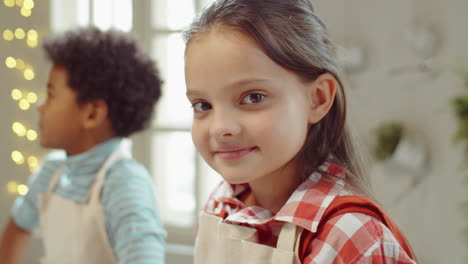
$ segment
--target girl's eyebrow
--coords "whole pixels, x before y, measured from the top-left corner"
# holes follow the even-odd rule
[[[186,96],[189,98],[192,97],[196,97],[201,95],[202,94],[198,91],[193,91],[191,90],[186,92]]]
[[[244,78],[237,80],[233,81],[227,85],[224,89],[225,90],[232,89],[230,88],[237,87],[241,87],[254,84],[263,84],[272,82],[268,79],[262,78],[252,78],[248,77],[250,78]],[[196,90],[191,90],[186,92],[186,96],[189,98],[194,97],[201,97],[203,94],[203,92]]]
[[[261,78],[244,78],[242,79],[241,79],[233,81],[226,86],[225,89],[228,89],[234,87],[240,87],[249,85],[254,84],[265,83],[269,83],[270,81],[269,79]],[[191,90],[186,92],[186,96],[189,97],[196,97],[201,95],[203,93],[202,92],[195,90]]]
[[[228,87],[233,87],[244,86],[252,84],[262,83],[266,83],[270,82],[270,80],[265,78],[258,78],[254,77],[252,78],[244,78],[237,80],[234,81],[229,84]]]

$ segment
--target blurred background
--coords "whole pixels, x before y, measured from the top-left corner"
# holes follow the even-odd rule
[[[350,120],[361,140],[363,149],[370,153],[369,172],[377,198],[396,220],[407,235],[422,263],[467,263],[468,235],[465,229],[468,224],[466,180],[468,176],[466,142],[468,132],[466,103],[454,104],[454,98],[468,94],[468,74],[464,64],[468,65],[467,0],[405,0],[383,1],[359,0],[314,0],[314,5],[318,14],[326,23],[332,39],[337,46],[337,54],[345,72],[351,111]],[[165,81],[163,96],[157,107],[154,121],[150,129],[134,137],[134,156],[149,168],[153,176],[165,225],[168,231],[167,260],[168,264],[191,263],[196,226],[196,217],[212,188],[220,179],[202,160],[195,150],[190,135],[192,111],[185,94],[183,67],[184,44],[180,33],[210,0],[13,0],[1,0],[0,9],[0,113],[0,229],[4,227],[15,197],[26,193],[28,177],[37,167],[46,153],[37,143],[37,115],[35,109],[37,102],[44,98],[49,65],[40,48],[43,38],[53,32],[59,32],[79,26],[93,24],[103,29],[116,28],[133,33],[147,52],[156,59]],[[43,253],[38,231],[31,245],[27,263],[35,264]],[[459,140],[453,140],[458,132]]]

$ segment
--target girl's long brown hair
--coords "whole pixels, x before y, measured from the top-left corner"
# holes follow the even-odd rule
[[[344,85],[341,71],[336,60],[334,48],[327,34],[325,25],[315,12],[309,0],[218,0],[202,12],[185,32],[184,36],[187,46],[194,37],[199,33],[207,31],[214,25],[226,26],[244,33],[253,38],[268,56],[279,65],[297,74],[305,80],[314,80],[323,73],[330,73],[335,77],[338,83],[338,87],[333,105],[327,115],[318,123],[310,126],[305,143],[297,157],[302,165],[302,170],[300,176],[304,180],[314,171],[320,171],[319,165],[328,159],[339,165],[346,171],[346,182],[358,193],[373,200],[368,175],[364,163],[364,152],[361,148],[358,152],[358,141],[346,120],[347,116],[347,109]]]
[[[221,0],[214,3],[202,12],[185,32],[184,36],[187,46],[194,37],[199,33],[207,31],[214,25],[226,26],[244,33],[253,38],[268,56],[279,65],[299,75],[305,80],[315,80],[320,74],[329,73],[335,77],[338,83],[338,87],[333,105],[327,115],[317,124],[311,125],[304,145],[297,157],[302,165],[301,180],[305,180],[313,171],[319,170],[319,165],[328,159],[342,166],[346,172],[346,181],[356,190],[371,199],[369,179],[363,165],[361,152],[356,151],[356,141],[346,121],[347,111],[345,94],[341,71],[336,61],[334,49],[327,34],[325,25],[315,12],[311,3],[307,0]]]

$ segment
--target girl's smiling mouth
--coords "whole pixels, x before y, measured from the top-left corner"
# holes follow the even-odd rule
[[[258,148],[256,147],[250,147],[250,148],[235,146],[225,146],[218,149],[214,152],[215,156],[216,156],[224,160],[232,160],[241,158],[249,154]]]

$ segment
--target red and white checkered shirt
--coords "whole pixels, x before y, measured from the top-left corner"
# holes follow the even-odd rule
[[[320,222],[327,208],[336,196],[353,195],[351,191],[347,189],[344,179],[345,175],[341,168],[326,161],[319,169],[337,177],[332,177],[323,173],[315,172],[295,190],[283,207],[274,216],[269,210],[256,206],[246,207],[237,197],[244,192],[249,191],[248,184],[233,185],[223,181],[211,195],[204,211],[223,218],[225,222],[256,228],[259,236],[259,243],[275,247],[279,233],[284,222],[290,222],[315,234],[320,223],[320,231],[310,245],[306,252],[306,257],[303,263],[393,263],[404,264],[415,263],[406,253],[397,241],[391,231],[379,220],[366,214],[350,212],[333,217],[325,223]]]

